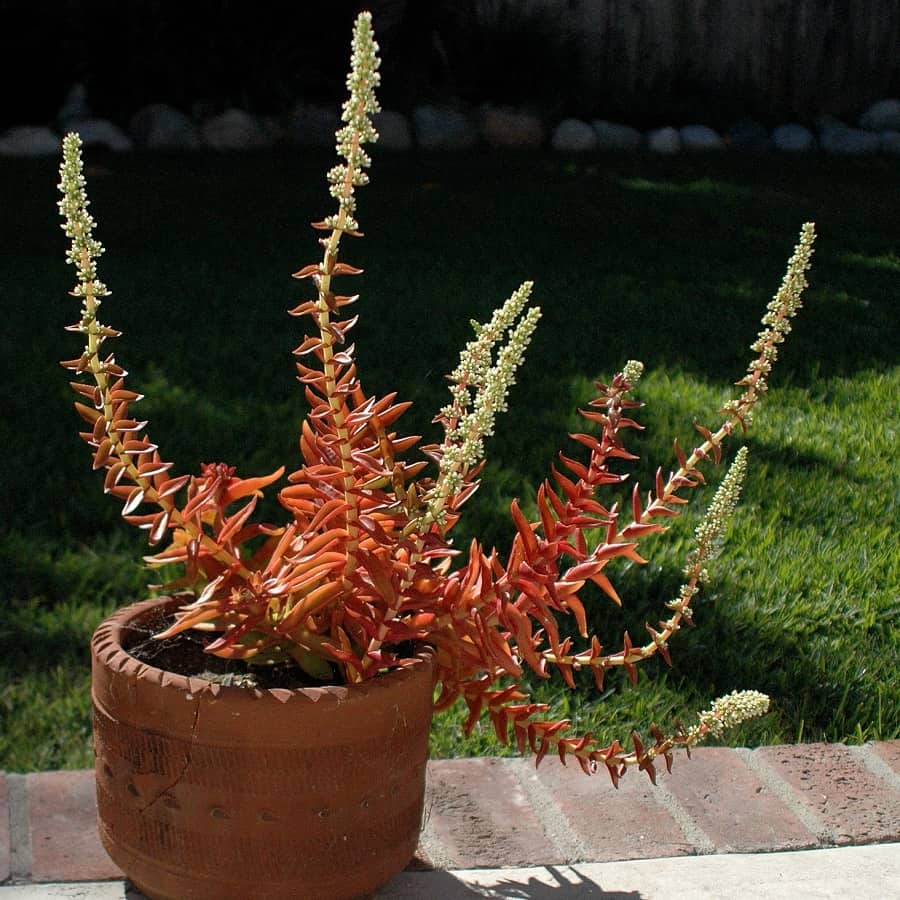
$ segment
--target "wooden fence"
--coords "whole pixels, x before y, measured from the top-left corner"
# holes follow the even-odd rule
[[[611,112],[634,118],[664,118],[668,109],[671,118],[694,115],[708,103],[724,115],[734,115],[742,110],[770,119],[798,118],[807,122],[824,113],[853,118],[872,101],[900,93],[900,0],[468,0],[448,4],[462,17],[474,15],[481,28],[528,18],[539,28],[552,28],[574,39],[579,51],[571,61],[571,79],[577,79],[577,96],[585,111]],[[414,6],[418,0],[382,0],[385,12]]]
[[[582,75],[598,106],[618,96],[633,103],[649,93],[661,97],[695,93],[746,105],[771,117],[809,119],[824,113],[851,117],[871,102],[900,90],[900,0],[580,0],[546,0],[545,6],[558,8],[559,22],[578,31],[582,46]]]

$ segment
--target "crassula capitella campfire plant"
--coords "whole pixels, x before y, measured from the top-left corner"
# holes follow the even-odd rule
[[[361,236],[356,218],[356,189],[368,183],[366,143],[373,142],[379,62],[369,14],[357,18],[343,127],[336,133],[340,162],[326,175],[337,210],[313,226],[320,234],[321,257],[293,274],[311,292],[289,311],[308,326],[293,355],[309,408],[299,436],[300,458],[276,496],[287,514],[286,525],[252,521],[261,492],[283,478],[284,470],[245,479],[224,463],[204,465],[198,475],[175,475],[131,408],[141,397],[126,386],[126,372],[102,345],[120,334],[96,317],[107,291],[96,270],[102,250],[88,212],[79,136],[64,138],[60,205],[82,308],[80,320],[71,326],[86,342],[80,355],[62,364],[79,379],[72,382],[95,470],[104,471],[104,490],[122,502],[124,520],[145,530],[156,552],[145,559],[152,569],[180,563],[181,577],[165,588],[188,593],[172,624],[157,637],[169,638],[191,628],[208,634],[207,653],[247,662],[248,667],[291,663],[322,682],[355,683],[410,663],[410,648],[421,642],[435,647],[436,710],[462,698],[470,711],[467,730],[486,712],[503,742],[513,733],[520,749],[575,759],[587,773],[604,766],[614,782],[632,765],[653,776],[660,756],[670,766],[672,752],[767,710],[768,698],[750,690],[718,699],[691,728],[651,729],[652,740],[602,746],[588,734],[571,736],[569,722],[546,720],[547,706],[530,701],[520,686],[526,666],[542,678],[556,673],[571,688],[576,670],[589,670],[600,690],[609,670],[621,668],[634,683],[640,663],[659,654],[669,664],[669,640],[693,618],[692,603],[724,538],[746,468],[746,448],[738,450],[695,534],[680,591],[667,603],[668,615],[637,642],[626,632],[612,650],[588,630],[582,589],[593,583],[615,604],[622,603],[607,569],[618,558],[644,563],[639,546],[663,532],[704,479],[701,469],[721,460],[723,445],[750,425],[777,353],[800,303],[815,236],[812,224],[804,225],[781,287],[768,305],[738,397],[724,406],[715,427],[698,426],[699,444],[689,452],[674,446],[673,472],[659,471],[648,492],[635,485],[622,503],[602,497],[627,480],[618,467],[634,457],[624,443],[641,403],[632,398],[643,368],[633,360],[604,384],[582,414],[589,427],[574,436],[582,455],[564,453],[537,492],[535,517],[511,502],[512,549],[505,558],[475,541],[465,550],[454,548],[450,535],[483,470],[484,439],[491,434],[540,314],[529,302],[533,284],[526,282],[475,332],[450,377],[450,400],[434,419],[443,429],[443,441],[420,448],[425,460],[410,455],[419,438],[400,435],[396,426],[408,403],[364,393],[348,338],[358,297],[344,287],[362,271],[343,258],[343,247]],[[572,617],[581,639],[559,635],[562,617]]]

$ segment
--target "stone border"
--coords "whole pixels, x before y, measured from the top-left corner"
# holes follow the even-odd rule
[[[546,148],[561,154],[581,154],[611,151],[645,151],[659,155],[724,151],[806,153],[818,151],[837,156],[900,155],[900,99],[888,98],[873,103],[852,125],[831,116],[820,116],[812,129],[796,122],[783,124],[771,130],[751,118],[740,121],[721,134],[704,124],[688,124],[678,128],[669,126],[642,132],[627,124],[598,119],[590,121],[568,118],[550,125],[525,109],[485,106],[472,112],[455,106],[419,105],[407,116],[397,111],[385,110],[375,118],[382,149],[398,152],[414,150],[453,152],[483,146],[496,150],[536,150]],[[299,103],[283,117],[258,117],[234,107],[216,115],[192,117],[167,104],[151,104],[135,112],[126,129],[92,114],[83,86],[75,85],[56,117],[57,129],[41,126],[15,126],[0,135],[0,157],[57,156],[62,133],[78,130],[86,146],[97,146],[119,154],[135,149],[181,151],[238,151],[280,146],[315,148],[333,147],[335,130],[340,126],[338,109]]]

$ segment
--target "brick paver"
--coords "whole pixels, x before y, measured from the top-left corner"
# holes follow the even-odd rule
[[[873,752],[892,768],[896,775],[900,778],[900,740],[889,741],[871,744],[870,746]]]
[[[548,863],[565,862],[549,841],[520,784],[502,760],[493,758],[437,760],[429,764],[426,810],[428,832],[440,841],[447,866],[454,868],[476,868],[496,865],[498,859],[505,860],[507,865],[531,865],[536,859]]]
[[[91,770],[69,772],[62,771],[31,774],[27,776],[28,810],[31,833],[32,867],[31,877],[34,882],[93,880],[122,877],[121,871],[112,863],[99,841],[96,824],[96,804],[94,774]]]
[[[844,745],[817,744],[763,747],[753,751],[792,787],[797,797],[832,830],[837,844],[868,843],[896,840],[900,832],[900,793],[866,768]]]
[[[619,860],[692,854],[698,849],[682,831],[677,822],[661,804],[653,786],[642,772],[630,772],[621,780],[616,791],[604,771],[587,778],[575,762],[563,767],[554,759],[546,759],[531,776],[539,780],[543,788],[555,801],[566,825],[584,848],[584,859],[595,861]]]
[[[900,791],[887,769],[865,764],[865,756],[874,754],[895,772],[900,773],[900,740],[869,745],[864,754],[841,745],[818,744],[761,748],[752,752],[715,748],[697,749],[692,760],[678,759],[672,777],[660,771],[660,788],[654,788],[641,773],[629,772],[615,791],[603,773],[587,779],[575,765],[564,768],[549,758],[536,771],[531,760],[469,759],[431,761],[429,768],[426,827],[419,853],[409,868],[428,866],[466,868],[560,864],[567,861],[595,862],[686,855],[700,852],[773,851],[813,846],[817,839],[799,819],[824,823],[823,843],[854,844],[900,841]],[[10,880],[13,861],[19,860],[16,877],[38,883],[53,881],[95,881],[121,878],[121,874],[107,857],[97,837],[93,771],[34,773],[15,777],[26,794],[27,819],[10,829],[10,780],[0,772],[0,883]],[[30,837],[31,873],[26,872]]]
[[[736,753],[726,748],[704,748],[695,752],[693,760],[677,759],[671,777],[663,772],[659,777],[687,812],[711,840],[717,852],[751,852],[775,849],[792,850],[812,847],[817,844],[816,836],[808,831],[787,806],[767,789]]]

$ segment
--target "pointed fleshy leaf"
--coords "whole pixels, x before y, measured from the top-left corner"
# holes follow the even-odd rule
[[[155,545],[161,541],[168,527],[170,518],[170,510],[164,510],[155,516],[148,535],[148,541],[150,545]]]
[[[601,572],[591,576],[591,581],[598,585],[618,606],[622,607],[622,601],[609,578]]]
[[[308,354],[322,347],[322,341],[320,337],[307,336],[303,342],[296,348],[292,352],[293,355],[300,356]]]
[[[254,493],[260,492],[264,488],[281,478],[284,473],[284,466],[280,466],[276,471],[268,475],[244,479],[234,479],[234,483],[229,485],[222,497],[223,506]]]
[[[290,315],[296,317],[304,315],[314,315],[319,310],[315,301],[305,301],[286,311]]]
[[[104,481],[104,492],[109,493],[113,487],[117,485],[127,470],[125,463],[118,460],[109,466]]]
[[[322,273],[319,263],[313,263],[302,268],[298,271],[292,274],[292,277],[296,279],[303,279],[311,277],[314,275],[321,275]]]
[[[145,494],[144,490],[140,487],[136,487],[130,493],[122,510],[122,517],[127,516],[133,512],[143,502]]]
[[[512,517],[517,530],[522,542],[527,558],[532,559],[537,555],[538,549],[537,540],[531,527],[528,521],[520,509],[517,500],[513,499],[510,508]]]
[[[334,265],[330,273],[335,276],[344,275],[355,275],[362,274],[364,270],[343,262],[334,263]]]
[[[142,478],[150,478],[154,476],[168,471],[172,467],[173,463],[169,462],[164,462],[158,459],[152,461],[146,462],[138,466],[138,476]]]
[[[170,496],[178,491],[186,485],[191,479],[190,474],[173,478],[166,481],[157,489],[158,494],[160,498],[164,498]]]
[[[102,413],[93,407],[89,407],[86,405],[76,401],[73,405],[78,413],[89,425],[94,426],[100,417],[102,419]]]
[[[95,470],[102,468],[110,457],[113,451],[114,447],[113,441],[107,437],[99,445],[94,455],[93,468]]]

